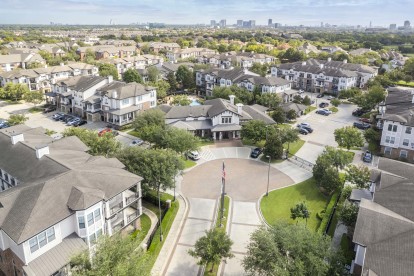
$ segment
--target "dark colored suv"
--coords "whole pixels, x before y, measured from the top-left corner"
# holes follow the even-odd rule
[[[354,116],[359,117],[368,112],[361,109],[357,109],[353,111],[352,114]]]
[[[250,157],[253,158],[258,158],[261,153],[262,153],[262,149],[260,148],[256,148],[252,150]]]
[[[360,122],[355,122],[354,121],[353,126],[359,129],[365,130],[371,127],[371,125],[366,123]]]

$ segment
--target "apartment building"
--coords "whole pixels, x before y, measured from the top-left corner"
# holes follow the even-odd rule
[[[51,92],[53,84],[60,80],[66,79],[73,76],[85,76],[90,75],[95,76],[99,75],[98,67],[83,63],[70,63],[66,65],[62,64],[58,66],[55,66],[43,68],[20,70],[5,72],[0,73],[0,86],[3,87],[9,82],[14,83],[26,84],[31,91],[42,90],[46,92]]]
[[[39,63],[43,65],[47,65],[44,59],[38,54],[34,53],[15,53],[17,54],[1,55],[0,56],[0,72],[7,72],[12,71],[19,68],[25,69],[29,67],[31,63]]]
[[[371,177],[374,188],[363,195],[359,205],[359,211],[353,236],[353,240],[356,254],[351,266],[351,272],[355,275],[411,275],[414,270],[413,254],[414,250],[414,243],[412,242],[414,235],[414,216],[412,200],[414,196],[414,165],[385,158],[380,158],[378,164],[378,170],[374,170]]]
[[[140,43],[139,42],[138,47],[141,48],[147,45],[148,45],[149,49],[156,54],[160,52],[160,51],[163,52],[179,50],[182,48],[176,43],[157,42],[151,42],[149,43]]]
[[[148,109],[156,107],[157,103],[156,88],[147,86],[135,82],[129,83],[114,81],[97,89],[97,93],[100,97],[101,110],[102,120],[111,124],[116,128],[133,122],[139,113]],[[92,103],[88,103],[88,110],[91,108]],[[88,118],[93,116],[88,112]]]
[[[381,145],[381,152],[386,157],[405,160],[410,162],[414,162],[414,93],[414,89],[402,88],[389,88],[387,97],[384,103],[380,104],[379,126],[382,130],[380,145]]]
[[[196,71],[196,85],[199,95],[208,97],[212,96],[213,89],[216,87],[230,87],[233,85],[246,88],[248,91],[252,92],[258,87],[261,93],[278,93],[287,102],[291,101],[296,91],[292,90],[290,81],[276,77],[261,77],[258,75],[245,69],[232,69],[228,70],[222,69],[210,69],[208,70],[200,70]]]
[[[92,156],[87,153],[88,148],[75,136],[54,140],[45,134],[45,129],[41,128],[32,129],[24,125],[20,125],[0,130],[0,147],[2,151],[0,158],[0,173],[2,180],[12,185],[0,193],[0,270],[2,275],[17,275],[19,276],[68,275],[70,257],[86,249],[93,249],[96,241],[101,235],[112,235],[118,232],[130,232],[139,227],[142,212],[141,195],[141,182],[142,178],[125,170],[125,166],[115,158],[107,158],[100,156]],[[14,185],[6,179],[14,179]]]
[[[170,62],[177,62],[180,60],[193,58],[196,59],[201,56],[206,55],[212,54],[216,54],[216,51],[210,49],[204,48],[186,48],[184,49],[177,49],[169,51],[167,51],[166,56]]]
[[[273,56],[263,54],[259,54],[252,52],[246,52],[238,53],[233,51],[228,53],[216,54],[207,54],[201,56],[197,59],[199,63],[207,64],[224,69],[229,69],[236,66],[243,68],[251,68],[254,63],[266,64],[270,64],[274,63],[275,59]]]
[[[348,89],[352,87],[364,88],[369,80],[377,75],[377,69],[372,68],[364,65],[347,63],[347,61],[332,61],[330,57],[328,60],[321,60],[311,59],[304,61],[282,64],[271,68],[271,72],[272,76],[276,76],[284,78],[292,82],[292,87],[310,92],[339,94],[337,93],[342,90]]]
[[[139,53],[137,48],[135,47],[137,46],[125,46],[117,47],[113,45],[99,45],[97,46],[79,47],[76,52],[76,53],[80,55],[82,61],[85,57],[87,51],[91,51],[94,52],[96,60],[102,59],[111,58],[120,58],[133,56]]]

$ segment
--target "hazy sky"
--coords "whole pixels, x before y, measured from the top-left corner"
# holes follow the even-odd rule
[[[185,1],[165,0],[32,0],[0,0],[0,24],[49,24],[49,22],[57,22],[65,24],[108,24],[111,19],[117,24],[126,24],[140,22],[161,22],[173,24],[178,23],[209,23],[211,19],[219,20],[226,19],[228,25],[235,24],[237,19],[255,19],[257,25],[267,24],[267,19],[272,18],[274,22],[295,25],[303,24],[308,25],[318,25],[322,22],[333,24],[347,24],[367,26],[371,20],[374,26],[387,26],[391,23],[396,23],[399,27],[406,20],[414,21],[414,0],[285,0],[281,1],[277,0],[270,1],[260,0],[191,0]]]

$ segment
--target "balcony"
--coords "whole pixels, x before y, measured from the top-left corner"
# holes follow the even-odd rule
[[[110,211],[110,215],[112,215],[116,213],[120,210],[121,210],[123,206],[122,201],[119,201],[113,204],[110,204],[109,207]]]
[[[139,198],[139,193],[136,193],[130,190],[127,190],[126,192],[125,190],[126,205],[129,205],[135,201]]]

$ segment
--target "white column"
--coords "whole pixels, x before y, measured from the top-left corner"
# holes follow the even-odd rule
[[[236,138],[236,131],[231,132],[233,133],[233,139]]]
[[[219,132],[219,140],[222,140],[222,132]]]
[[[213,132],[213,140],[216,140],[216,132]]]
[[[201,137],[204,137],[205,133],[205,131],[203,130],[201,130]]]

